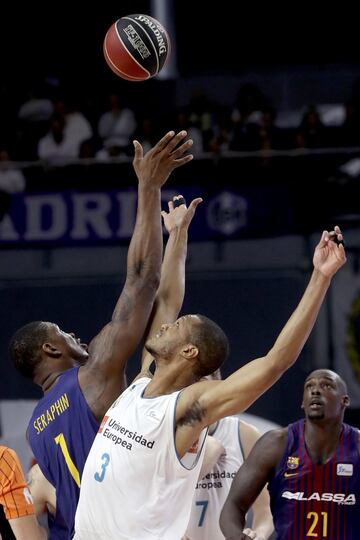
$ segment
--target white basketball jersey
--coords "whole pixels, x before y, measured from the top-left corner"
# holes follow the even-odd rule
[[[223,540],[224,538],[219,525],[219,520],[221,511],[231,486],[233,479],[244,460],[239,437],[239,419],[236,417],[227,417],[220,420],[215,431],[211,434],[222,443],[226,452],[215,465],[209,474],[197,482],[192,507],[190,519],[186,535],[192,540]]]
[[[177,455],[175,444],[175,415],[176,403],[180,392],[153,398],[142,397],[150,378],[141,378],[131,385],[115,402],[105,415],[86,462],[81,482],[80,496],[75,521],[75,540],[180,540],[185,532],[189,519],[193,494],[200,470],[203,457],[202,449],[206,434],[206,429],[202,432],[198,446],[194,453],[187,453],[181,461]]]

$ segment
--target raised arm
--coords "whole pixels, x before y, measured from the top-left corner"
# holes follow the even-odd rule
[[[223,417],[244,411],[259,397],[278,380],[283,373],[296,361],[313,327],[327,290],[334,274],[346,261],[343,245],[335,242],[343,240],[340,230],[337,226],[334,233],[324,232],[315,250],[313,261],[314,269],[309,283],[300,302],[278,337],[275,343],[266,356],[252,361],[245,365],[223,381],[208,381],[200,382],[189,387],[183,391],[177,407],[177,425],[176,442],[178,451],[181,456],[191,445],[194,437],[198,436],[201,429]],[[190,413],[196,409],[196,421],[187,422]]]
[[[138,207],[134,232],[129,247],[127,263],[127,276],[123,290],[113,312],[112,319],[92,341],[89,348],[89,362],[79,370],[79,381],[89,405],[98,418],[102,417],[108,406],[124,389],[124,372],[127,361],[138,345],[144,333],[152,308],[157,288],[159,284],[162,255],[162,234],[160,212],[160,189],[174,169],[187,163],[192,159],[192,155],[183,155],[192,146],[192,139],[184,141],[187,134],[183,131],[175,135],[173,131],[168,133],[145,155],[139,142],[134,141],[135,153],[133,164],[138,180]]]
[[[159,287],[156,296],[152,312],[146,337],[148,339],[155,334],[163,323],[174,322],[177,318],[182,306],[185,292],[185,266],[187,254],[188,228],[195,214],[196,209],[198,205],[203,200],[199,198],[194,199],[187,208],[184,198],[180,195],[174,197],[168,204],[169,212],[163,211],[161,213],[165,228],[169,235],[165,250],[161,271],[161,278]],[[149,368],[154,358],[144,349],[143,351],[141,365],[141,375],[151,375]],[[183,204],[178,204],[183,201]]]
[[[314,325],[332,278],[337,271],[346,261],[343,245],[336,242],[334,235],[324,231],[315,251],[313,260],[314,268],[310,281],[297,307],[277,338],[274,345],[266,355],[247,364],[223,381],[219,382],[219,388],[210,390],[208,394],[203,394],[204,407],[208,410],[208,420],[210,424],[220,417],[237,413],[245,410],[261,395],[277,381],[283,373],[295,363],[303,348]],[[340,230],[337,226],[336,233],[338,240],[343,240]]]
[[[269,432],[262,436],[257,442],[239,470],[233,481],[231,488],[226,501],[223,507],[220,517],[220,526],[224,535],[227,540],[244,540],[248,538],[244,532],[247,513],[274,473],[277,465],[281,458],[285,450],[286,440],[286,430],[282,429]]]

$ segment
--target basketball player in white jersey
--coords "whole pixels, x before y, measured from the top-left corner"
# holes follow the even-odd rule
[[[85,465],[76,517],[75,540],[155,540],[178,540],[185,534],[191,510],[192,498],[203,457],[203,445],[208,426],[224,417],[242,412],[270,387],[297,359],[312,329],[328,288],[334,275],[346,260],[340,229],[336,227],[331,233],[324,231],[315,251],[313,259],[314,269],[308,285],[300,302],[269,352],[263,357],[253,360],[222,381],[200,381],[203,377],[217,370],[228,355],[228,341],[223,331],[212,321],[201,315],[186,315],[171,324],[163,324],[157,335],[146,342],[146,348],[155,359],[156,369],[152,379],[142,373],[114,403],[105,415]]]
[[[165,229],[169,235],[166,245],[162,264],[160,284],[155,299],[153,312],[150,318],[150,328],[147,335],[154,334],[154,329],[158,329],[162,320],[175,320],[178,316],[183,302],[185,290],[185,265],[187,253],[187,232],[201,198],[195,198],[187,209],[185,199],[180,195],[176,195],[168,204],[169,212],[161,212]],[[36,514],[40,516],[47,510],[54,516],[56,512],[56,493],[55,489],[44,476],[37,463],[31,467],[27,475],[27,483],[32,495]],[[199,475],[205,475],[210,469],[217,458],[219,444],[209,436],[203,467]],[[150,366],[153,361],[152,357],[144,348],[141,364],[142,373],[147,373],[151,378]]]
[[[221,510],[229,492],[233,479],[242,463],[246,459],[255,443],[260,437],[259,431],[253,426],[236,416],[229,416],[218,421],[213,425],[209,427],[209,433],[218,443],[218,452],[213,454],[213,463],[207,462],[208,473],[197,482],[193,499],[191,513],[189,522],[184,540],[224,540],[224,536],[221,531],[219,521]],[[273,531],[273,523],[270,508],[270,499],[267,491],[264,487],[252,507],[252,528],[245,529],[244,533],[259,540],[267,540]],[[221,380],[221,374],[219,369],[206,379],[210,380]]]

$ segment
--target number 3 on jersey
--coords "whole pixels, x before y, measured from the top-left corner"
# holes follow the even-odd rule
[[[101,458],[103,462],[101,466],[101,472],[96,472],[94,475],[95,480],[99,482],[102,482],[104,479],[105,478],[106,470],[108,466],[110,461],[110,457],[109,454],[105,453],[104,453]]]

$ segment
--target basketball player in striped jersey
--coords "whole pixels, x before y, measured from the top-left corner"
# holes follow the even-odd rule
[[[181,317],[172,324],[164,324],[155,336],[146,342],[146,348],[155,360],[156,368],[152,380],[143,372],[112,405],[104,417],[86,462],[75,523],[75,540],[127,539],[133,538],[167,540],[178,540],[185,534],[191,509],[192,498],[203,458],[203,445],[207,432],[207,427],[223,417],[239,413],[249,406],[274,383],[297,359],[312,329],[332,278],[346,260],[341,231],[337,226],[331,233],[324,231],[315,251],[313,259],[314,269],[309,283],[299,304],[278,337],[274,345],[266,355],[247,364],[223,381],[200,381],[204,377],[218,369],[227,356],[229,347],[227,337],[218,325],[201,315],[189,315]]]
[[[7,522],[1,516],[0,523],[0,538],[7,540],[14,538],[17,540],[44,540],[48,537],[45,531],[39,524],[36,518],[31,494],[26,484],[23,471],[18,457],[15,451],[5,446],[0,446],[0,504]]]
[[[233,479],[244,460],[249,454],[256,441],[260,438],[260,433],[256,428],[236,416],[230,416],[219,420],[209,428],[209,433],[218,443],[218,450],[213,455],[213,463],[207,465],[208,469],[207,474],[197,482],[193,499],[190,518],[186,534],[183,540],[223,540],[224,537],[220,529],[219,520],[221,511],[230,489]],[[268,492],[264,488],[252,505],[252,529],[247,529],[248,533],[253,532],[259,540],[267,540],[274,530],[270,506],[270,502]],[[221,380],[221,373],[217,371],[206,379],[210,380]]]
[[[339,375],[329,369],[318,369],[310,374],[305,381],[302,406],[306,418],[293,423],[286,428],[268,432],[257,442],[248,458],[238,472],[221,515],[221,527],[226,538],[235,540],[248,538],[243,533],[245,513],[267,481],[270,495],[275,528],[278,540],[305,540],[311,538],[327,540],[355,540],[359,537],[360,525],[359,503],[360,497],[360,437],[359,430],[343,422],[344,412],[349,403],[346,385]]]
[[[33,322],[19,329],[14,335],[10,344],[10,354],[15,365],[22,373],[41,387],[45,395],[38,403],[29,422],[27,434],[34,455],[44,476],[56,489],[56,516],[50,523],[50,539],[69,540],[73,533],[75,512],[78,500],[83,467],[101,420],[112,402],[125,388],[125,369],[128,358],[132,355],[143,336],[151,313],[160,278],[162,258],[162,241],[163,237],[161,223],[160,190],[173,170],[188,163],[193,157],[187,153],[193,142],[184,130],[176,134],[170,131],[144,156],[141,144],[134,140],[135,152],[133,166],[138,178],[138,207],[135,227],[128,251],[126,281],[109,322],[91,342],[88,347],[72,334],[67,333],[51,322]]]

